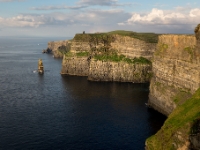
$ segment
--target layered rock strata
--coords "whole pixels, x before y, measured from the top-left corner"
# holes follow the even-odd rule
[[[67,57],[64,55],[62,63],[62,66],[61,75],[69,75],[84,76],[88,76],[89,70],[89,62],[87,57],[77,57],[75,56],[71,57]]]
[[[47,49],[51,50],[55,58],[62,58],[64,54],[63,50],[60,48],[64,47],[65,47],[65,48],[70,46],[70,41],[66,40],[62,41],[56,41],[48,42],[48,48]]]
[[[151,64],[134,64],[123,62],[102,61],[94,60],[96,59],[89,60],[88,57],[78,57],[76,56],[72,57],[68,57],[64,56],[62,64],[62,68],[61,73],[63,75],[69,75],[84,76],[88,76],[88,80],[95,81],[110,81],[127,82],[140,83],[144,83],[149,82],[150,79],[152,75],[151,68]]]
[[[169,115],[177,106],[181,104],[193,94],[200,86],[200,53],[197,47],[196,40],[195,36],[177,35],[160,35],[156,50],[153,57],[153,69],[152,67],[153,74],[153,78],[151,79],[149,99],[148,103],[152,107],[165,115]]]
[[[72,41],[70,43],[70,54],[64,55],[62,66],[61,75],[69,75],[88,76],[88,80],[97,81],[112,81],[127,82],[142,83],[149,82],[151,75],[152,75],[151,70],[151,64],[146,63],[129,63],[125,61],[99,60],[94,57],[99,55],[101,58],[109,56],[109,57],[113,55],[117,57],[123,55],[124,59],[132,59],[140,57],[151,59],[156,46],[156,43],[150,43],[128,36],[123,36],[115,34],[76,34]],[[88,53],[88,56],[80,57],[75,55],[79,53]]]
[[[120,62],[102,61],[97,61],[93,59],[92,59],[90,63],[89,71],[88,80],[97,81],[112,81],[125,82],[142,83],[149,82],[149,80],[152,74],[151,71],[151,65],[149,64],[131,64],[124,62]]]
[[[111,43],[111,46],[115,49],[121,54],[125,55],[127,57],[132,58],[137,57],[141,57],[141,56],[150,60],[151,60],[152,57],[156,47],[156,43],[148,43],[144,41],[134,38],[133,38],[126,36],[115,35],[115,41]]]
[[[115,34],[111,35],[91,34],[76,34],[74,38],[71,43],[71,52],[75,52],[88,51],[88,52],[95,51],[100,51],[106,48],[114,50],[120,54],[122,54],[130,58],[138,57],[142,57],[146,58],[150,60],[152,57],[156,47],[156,43],[149,43],[145,41],[134,38],[128,36],[124,36]]]

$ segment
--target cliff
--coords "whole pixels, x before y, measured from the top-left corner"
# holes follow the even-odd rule
[[[141,56],[150,60],[151,60],[152,57],[156,47],[156,43],[149,43],[145,41],[138,39],[127,36],[116,35],[114,36],[115,40],[115,41],[111,43],[111,46],[118,51],[118,53],[122,54],[130,58],[138,57],[142,57]]]
[[[200,148],[200,89],[198,89],[192,97],[192,98],[188,99],[185,103],[179,106],[170,114],[162,127],[155,135],[151,137],[146,140],[146,150],[195,150],[199,150]]]
[[[150,79],[152,75],[151,69],[151,62],[146,60],[147,59],[137,59],[137,61],[128,62],[124,60],[120,60],[116,61],[108,59],[106,60],[99,60],[99,59],[95,57],[91,59],[88,58],[90,58],[89,53],[82,52],[80,53],[74,53],[70,52],[66,54],[63,57],[61,74],[64,75],[88,76],[88,80],[95,81],[110,81],[127,82],[140,83],[144,83],[149,82]]]
[[[197,41],[195,36],[183,35],[160,35],[159,40],[155,53],[154,53],[152,66],[153,76],[150,83],[149,105],[160,112],[168,116],[177,106],[182,104],[186,100],[191,97],[194,93],[200,86],[200,62],[199,58],[200,54],[200,50],[197,49]]]
[[[112,81],[125,82],[142,83],[149,82],[149,80],[152,74],[151,71],[151,64],[145,64],[127,63],[122,61],[118,62],[107,61],[103,61],[92,59],[90,63],[89,71],[88,80],[97,81]]]
[[[64,55],[62,63],[62,66],[61,75],[71,75],[84,76],[88,76],[89,69],[89,65],[88,58],[83,56],[84,57],[70,56],[71,57]]]
[[[71,45],[70,42],[71,41],[66,40],[64,41],[56,41],[48,42],[48,46],[47,50],[48,48],[51,52],[52,51],[53,54],[55,58],[62,58],[64,54],[65,53],[69,50]]]
[[[106,51],[111,50],[111,49],[116,51],[119,55],[122,54],[130,58],[138,57],[142,57],[146,58],[150,60],[155,50],[158,36],[158,34],[150,33],[139,33],[128,31],[115,31],[106,33],[86,34],[76,34],[71,43],[71,52],[80,52],[84,51],[93,52]]]
[[[159,37],[159,41],[155,52],[153,58],[153,72],[154,74],[151,80],[150,87],[149,101],[149,105],[155,109],[168,116],[168,118],[165,122],[161,129],[154,135],[146,140],[146,150],[170,150],[174,149],[181,150],[200,150],[200,82],[200,26],[199,24],[195,29],[195,36],[173,35],[163,35]]]
[[[149,82],[151,75],[151,62],[147,59],[151,59],[153,53],[155,49],[156,43],[155,43],[157,36],[156,34],[147,34],[148,36],[141,36],[141,34],[131,32],[120,31],[112,33],[83,34],[76,34],[70,44],[70,51],[64,55],[62,66],[61,75],[69,75],[88,76],[88,80],[97,81],[112,81],[129,82],[140,83]],[[153,38],[149,38],[149,35],[156,36]]]

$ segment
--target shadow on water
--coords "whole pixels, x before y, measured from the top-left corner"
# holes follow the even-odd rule
[[[96,146],[101,149],[144,149],[144,145],[145,139],[154,134],[160,129],[166,117],[159,113],[144,106],[147,101],[149,90],[148,91],[149,84],[136,84],[128,83],[106,82],[95,82],[87,81],[87,77],[67,76],[62,77],[63,85],[66,91],[67,95],[74,98],[71,102],[74,111],[73,114],[75,119],[81,128],[82,131],[86,131],[86,133],[80,133],[80,139],[84,139],[85,142],[90,141],[89,145],[86,144],[88,147],[97,145]],[[87,132],[89,135],[85,136]]]

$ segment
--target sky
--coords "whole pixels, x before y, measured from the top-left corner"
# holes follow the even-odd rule
[[[77,33],[82,33],[84,30],[86,33],[105,32],[119,30],[125,30],[137,32],[144,32],[184,34],[186,33],[190,34],[194,34],[194,29],[200,22],[200,0],[165,0],[167,1],[159,0],[0,0],[0,36],[23,36],[52,37],[72,37]]]

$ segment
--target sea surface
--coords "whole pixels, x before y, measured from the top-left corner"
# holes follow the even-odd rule
[[[87,81],[87,77],[67,76],[62,77],[60,74],[62,60],[53,58],[51,54],[42,54],[42,50],[47,48],[47,42],[54,40],[65,40],[65,38],[58,38],[0,37],[0,150],[93,150],[144,150],[145,144],[145,139],[154,134],[160,129],[163,123],[166,118],[162,115],[146,107],[145,104],[147,102],[149,90],[148,89],[149,84],[144,84],[101,82],[95,82]],[[45,70],[44,75],[38,75],[36,71],[39,57],[43,60]]]

